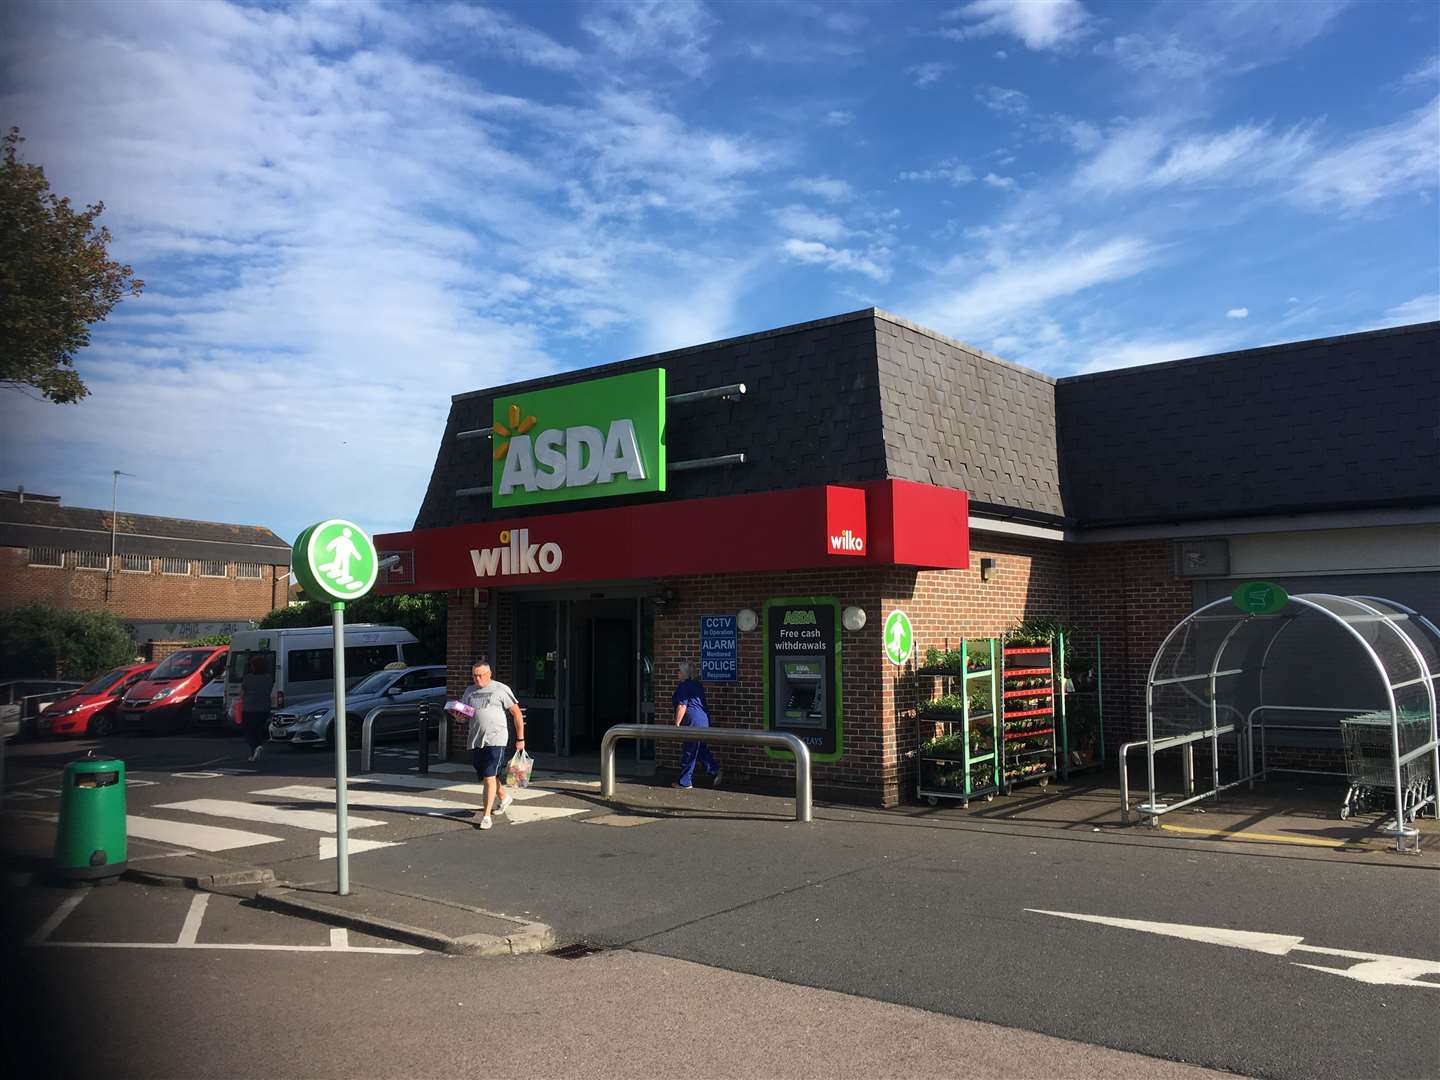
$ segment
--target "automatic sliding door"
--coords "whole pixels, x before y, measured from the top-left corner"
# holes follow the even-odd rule
[[[533,753],[564,753],[562,680],[561,619],[563,605],[552,601],[533,601],[517,600],[515,611],[515,649],[516,667],[513,684],[526,718],[527,749]]]

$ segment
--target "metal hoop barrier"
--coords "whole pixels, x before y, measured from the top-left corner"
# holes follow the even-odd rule
[[[373,760],[373,727],[376,719],[396,715],[415,715],[420,722],[421,772],[428,772],[428,718],[422,705],[384,705],[374,707],[367,712],[362,722],[360,772],[372,772]],[[441,762],[446,759],[448,751],[448,725],[443,716],[437,730],[437,757]]]
[[[698,740],[721,745],[745,745],[771,747],[791,752],[795,757],[796,773],[795,821],[808,823],[812,821],[811,757],[807,746],[796,735],[782,732],[727,728],[698,728],[669,725],[624,724],[612,726],[603,736],[601,746],[601,796],[610,800],[614,797],[616,743],[622,739],[668,740],[681,742]]]

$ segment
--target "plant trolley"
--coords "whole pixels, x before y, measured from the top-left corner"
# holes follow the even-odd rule
[[[922,704],[918,711],[919,738],[917,795],[933,806],[941,799],[959,799],[966,808],[972,798],[992,799],[1000,784],[997,750],[997,687],[1000,659],[998,642],[993,638],[964,641],[959,649],[943,653],[933,648],[927,651],[925,664],[916,674],[942,681],[942,694]]]
[[[1001,720],[1001,788],[1008,794],[1017,783],[1036,781],[1044,788],[1057,771],[1056,680],[1059,641],[1037,643],[1021,638],[1011,638],[1004,643],[1000,682]]]

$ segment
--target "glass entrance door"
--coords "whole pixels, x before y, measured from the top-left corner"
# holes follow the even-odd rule
[[[533,753],[564,754],[568,752],[565,724],[565,693],[566,641],[569,625],[568,601],[531,601],[517,599],[515,613],[515,668],[513,687],[525,710],[527,749]]]

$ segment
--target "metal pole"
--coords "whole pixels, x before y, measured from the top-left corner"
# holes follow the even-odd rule
[[[426,702],[421,702],[418,711],[418,773],[422,775],[429,774],[429,720],[430,704]]]
[[[348,722],[345,709],[345,702],[344,601],[332,602],[334,697],[334,719],[335,745],[337,895],[349,895],[347,813],[347,750]]]

